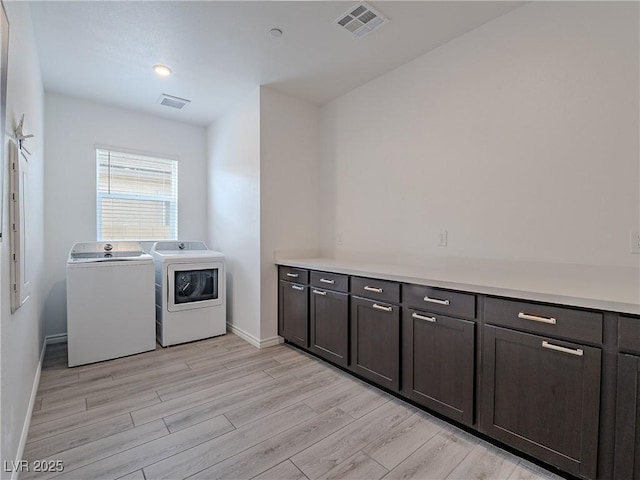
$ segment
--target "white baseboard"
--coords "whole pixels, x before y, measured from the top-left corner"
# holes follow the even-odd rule
[[[51,344],[62,343],[67,342],[67,333],[62,333],[64,334],[60,334],[50,335],[45,337],[45,341],[47,345]]]
[[[266,339],[261,340],[245,331],[232,324],[227,322],[227,327],[229,331],[230,331],[257,348],[264,348],[279,344],[285,342],[281,337],[277,336]]]
[[[24,452],[30,425],[32,415],[39,384],[47,342],[47,337],[43,343],[39,361],[34,378],[32,390],[26,415],[16,455],[16,461],[13,465],[20,465]],[[16,468],[12,473],[11,480],[17,480],[19,473]]]
[[[279,336],[275,336],[270,338],[262,340],[261,341],[260,346],[261,344],[260,348],[264,348],[280,344],[280,343],[284,343],[284,339]]]

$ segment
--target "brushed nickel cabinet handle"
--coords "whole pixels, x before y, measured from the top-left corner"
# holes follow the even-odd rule
[[[314,288],[313,292],[314,294],[321,295],[327,295],[327,292],[325,291],[315,290]]]
[[[427,321],[434,323],[437,321],[436,317],[429,317],[421,315],[417,313],[413,313],[412,316],[412,318]]]
[[[376,287],[364,286],[363,289],[367,291],[378,293],[382,293],[384,289]]]
[[[394,309],[393,308],[389,306],[385,306],[377,304],[374,303],[373,306],[374,309],[382,310],[383,311],[390,312]]]
[[[304,290],[304,287],[296,285],[292,285],[292,287],[291,288],[295,290],[302,291]]]
[[[294,278],[298,278],[299,276],[299,274],[289,273],[285,274],[289,277]]]
[[[583,356],[583,352],[584,353],[582,349],[572,349],[552,344],[546,341],[542,341],[542,347],[545,348],[565,353],[578,356]]]
[[[519,312],[518,314],[518,318],[528,320],[544,323],[551,324],[556,324],[556,319],[552,317],[545,317],[534,315],[527,314],[523,312]]]
[[[334,284],[335,282],[334,280],[330,279],[321,278],[320,281],[320,282],[330,284]]]
[[[423,300],[426,302],[433,303],[441,305],[450,305],[450,300],[444,300],[433,298],[426,296],[425,296]]]

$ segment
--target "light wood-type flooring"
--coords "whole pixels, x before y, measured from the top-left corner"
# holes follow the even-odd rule
[[[22,473],[20,479],[36,478],[111,479],[141,480],[146,479],[341,479],[558,479],[555,475],[491,445],[286,344],[258,350],[232,333],[224,336],[86,366],[67,368],[66,344],[48,345],[24,456],[29,461],[48,459],[63,462],[64,472]]]

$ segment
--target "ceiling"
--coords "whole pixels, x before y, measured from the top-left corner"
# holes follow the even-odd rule
[[[389,18],[389,22],[360,39],[334,24],[335,20],[358,2],[335,1],[81,1],[59,2],[30,2],[45,90],[93,100],[206,127],[236,102],[261,85],[319,104],[325,103],[427,52],[448,41],[520,6],[522,2],[448,1],[370,1],[370,5]],[[192,102],[181,111],[157,104],[162,93],[188,99]],[[159,63],[169,65],[175,72],[164,79],[155,75],[151,66]],[[277,39],[269,34],[271,28],[279,28],[285,33]]]

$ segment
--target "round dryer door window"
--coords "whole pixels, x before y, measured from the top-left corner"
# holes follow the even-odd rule
[[[175,271],[175,304],[181,304],[216,299],[218,298],[218,269],[208,269],[204,270]]]

